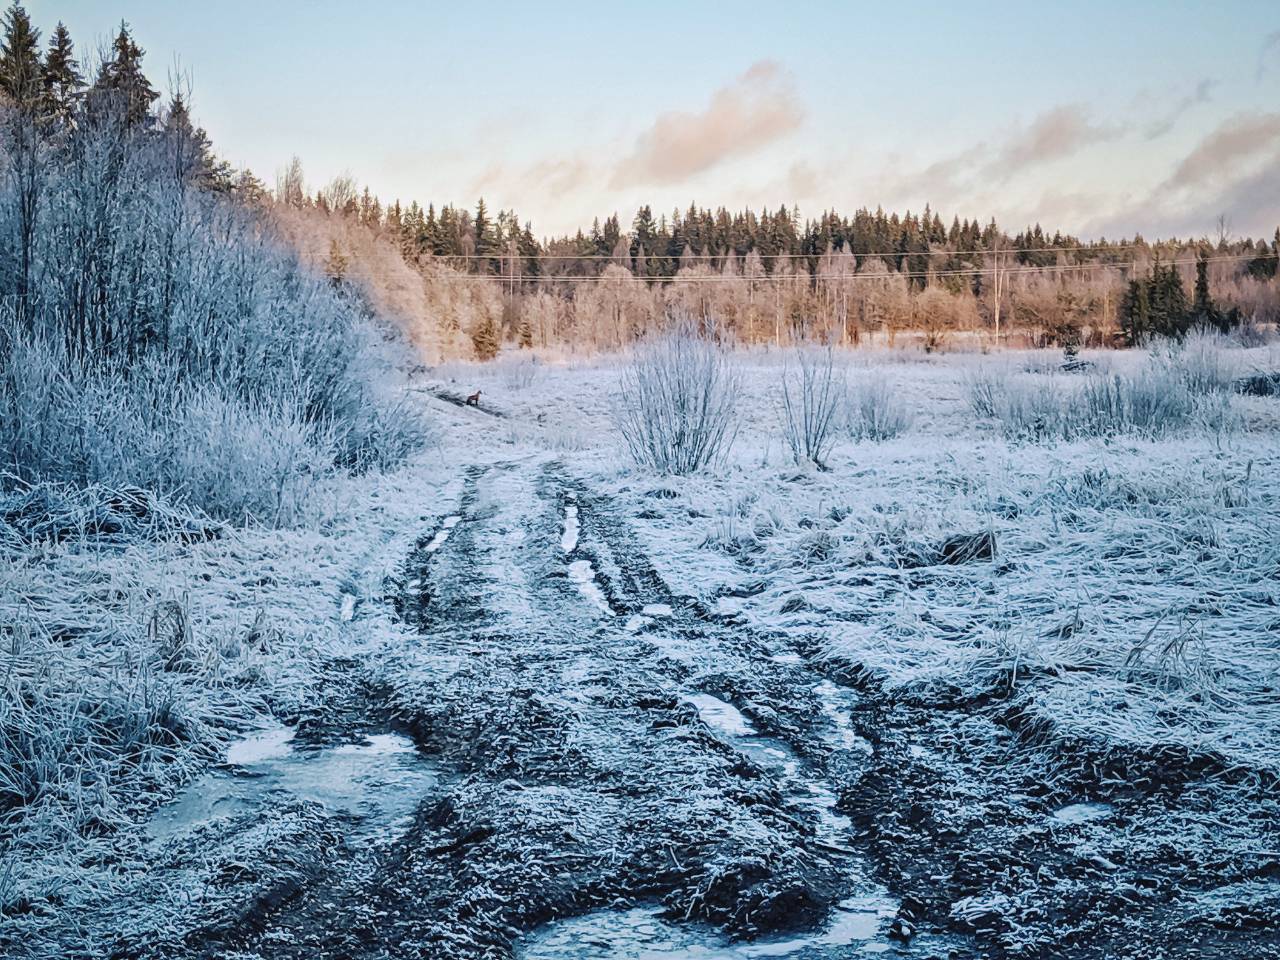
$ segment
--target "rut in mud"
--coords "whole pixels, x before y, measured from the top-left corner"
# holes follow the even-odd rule
[[[236,948],[264,957],[373,956],[506,957],[670,955],[835,957],[861,947],[946,956],[946,945],[925,935],[906,945],[896,905],[859,855],[829,774],[865,762],[869,747],[851,732],[844,692],[765,641],[666,594],[616,522],[552,468],[501,465],[470,471],[457,518],[424,536],[406,565],[397,607],[420,631],[420,642],[380,670],[378,683],[395,723],[440,765],[441,781],[424,798],[405,834],[384,845],[336,852],[323,877],[274,910]]]

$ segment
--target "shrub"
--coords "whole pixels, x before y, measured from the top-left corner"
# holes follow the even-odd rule
[[[798,463],[811,463],[822,468],[835,438],[838,413],[843,410],[847,397],[847,380],[843,368],[837,367],[832,347],[820,349],[801,347],[795,350],[783,374],[780,395],[784,435],[793,458]]]
[[[638,348],[622,375],[617,405],[617,426],[633,459],[639,464],[664,473],[685,474],[696,472],[722,460],[735,440],[737,425],[736,402],[739,391],[739,377],[724,349],[700,336],[691,322],[681,319],[669,332],[657,340]]]

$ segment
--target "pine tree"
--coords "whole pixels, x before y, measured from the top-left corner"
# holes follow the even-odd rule
[[[1202,250],[1197,258],[1194,294],[1191,310],[1192,324],[1199,329],[1221,328],[1221,319],[1210,295],[1207,272],[1208,262],[1205,254]]]
[[[3,24],[3,39],[0,43],[0,90],[24,112],[34,112],[40,100],[42,72],[39,50],[39,31],[34,28],[28,15],[21,4],[15,3],[5,12]]]
[[[73,117],[84,87],[84,78],[80,72],[69,33],[63,23],[59,22],[53,32],[44,64],[42,77],[43,99],[42,109],[45,117],[64,123],[69,123]]]
[[[1149,284],[1148,278],[1137,278],[1129,282],[1119,307],[1118,318],[1122,333],[1128,346],[1140,346],[1147,340],[1151,331]]]
[[[193,183],[206,188],[213,186],[218,165],[212,153],[212,146],[206,132],[193,124],[188,107],[181,93],[175,93],[164,116],[163,132],[172,162],[174,175],[179,180]]]
[[[141,63],[145,52],[137,46],[129,32],[127,24],[122,22],[120,30],[113,42],[113,59],[104,62],[90,94],[92,101],[110,106],[120,111],[126,126],[149,126],[153,120],[150,112],[152,104],[159,96],[142,71]]]

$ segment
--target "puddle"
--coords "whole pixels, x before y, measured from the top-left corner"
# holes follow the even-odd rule
[[[440,528],[425,548],[425,552],[429,554],[437,551],[447,540],[452,530],[460,522],[461,517],[457,515],[452,515],[445,518]]]
[[[1112,813],[1113,809],[1112,805],[1100,802],[1081,802],[1064,806],[1053,812],[1052,817],[1060,823],[1069,824],[1080,824],[1104,819]]]
[[[846,899],[833,909],[825,926],[811,933],[779,939],[733,942],[715,929],[698,924],[677,924],[663,919],[658,908],[639,907],[624,911],[599,911],[555,922],[523,938],[515,947],[515,956],[521,960],[612,960],[753,960],[757,958],[798,956],[819,957],[850,956],[851,950],[868,954],[886,952],[891,945],[882,932],[896,913],[897,905],[888,895],[876,892]]]
[[[842,749],[859,751],[869,755],[874,751],[867,740],[856,733],[853,727],[850,704],[858,698],[855,692],[838,686],[831,681],[824,679],[812,689],[818,698],[824,714],[837,731],[836,745]]]
[[[704,694],[690,694],[681,698],[695,706],[703,722],[717,732],[730,737],[748,737],[756,735],[756,731],[738,709],[731,704],[716,697]]]
[[[390,839],[407,828],[418,803],[438,780],[434,765],[419,753],[410,739],[395,733],[370,734],[358,742],[317,748],[296,745],[293,728],[274,727],[249,736],[229,746],[225,765],[189,784],[173,801],[156,810],[145,827],[152,838],[163,840],[180,836],[215,820],[268,809],[282,800],[297,799],[319,803],[332,813],[348,815],[359,819],[351,835],[360,840]]]
[[[568,503],[565,508],[565,517],[564,528],[561,539],[561,548],[566,553],[571,553],[577,546],[579,535],[579,524],[578,507],[572,503]]]
[[[821,782],[806,775],[802,762],[785,742],[760,735],[735,706],[716,697],[704,694],[693,694],[682,697],[697,708],[700,717],[705,724],[769,772],[778,780],[780,789],[789,803],[809,811],[814,818],[818,840],[828,845],[843,848],[852,827],[851,820],[836,810],[838,799],[835,793]]]
[[[612,616],[614,612],[595,578],[595,572],[590,560],[579,560],[570,563],[568,569],[569,577],[575,584],[582,595],[605,614]]]

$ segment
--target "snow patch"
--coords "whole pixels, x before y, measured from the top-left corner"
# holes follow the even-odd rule
[[[459,515],[452,515],[445,518],[440,529],[435,535],[425,548],[425,552],[429,554],[438,551],[447,540],[454,527],[460,522],[461,518]]]
[[[569,564],[568,570],[570,579],[574,582],[580,593],[603,613],[610,616],[614,616],[614,611],[610,606],[606,597],[595,578],[595,572],[590,560],[578,560]]]
[[[578,508],[574,503],[566,504],[564,526],[561,538],[561,549],[566,553],[571,553],[577,546],[580,528]]]

